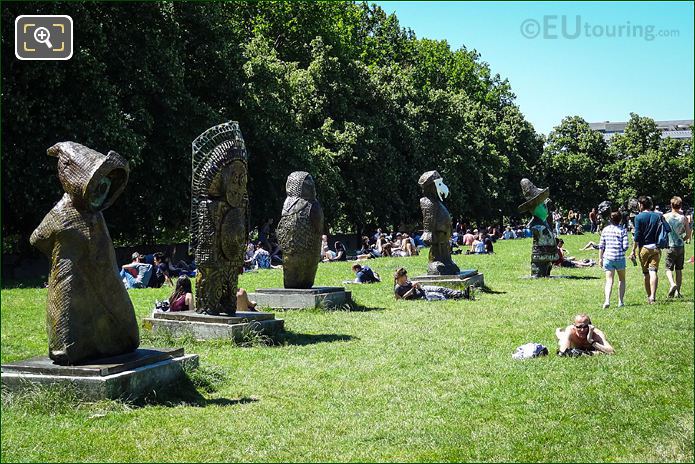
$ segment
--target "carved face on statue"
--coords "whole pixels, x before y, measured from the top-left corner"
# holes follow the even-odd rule
[[[444,183],[442,178],[438,178],[434,180],[434,184],[438,195],[440,200],[442,200],[442,201],[449,196],[449,191],[448,187]]]
[[[242,207],[244,204],[244,200],[246,192],[247,182],[247,174],[246,163],[240,160],[236,160],[224,169],[227,171],[227,178],[226,201],[233,207]]]
[[[111,179],[108,177],[102,177],[98,182],[94,184],[94,191],[88,193],[88,198],[89,206],[95,211],[100,209],[108,195],[111,185]]]
[[[541,221],[545,221],[548,215],[548,211],[546,206],[544,203],[540,203],[542,204],[537,205],[535,209],[533,210],[532,215],[540,219]]]

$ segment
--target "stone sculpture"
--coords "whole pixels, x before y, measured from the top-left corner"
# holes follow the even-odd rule
[[[527,226],[531,230],[533,237],[531,260],[531,277],[549,277],[553,262],[559,259],[555,235],[547,223],[548,210],[544,202],[548,198],[549,192],[549,188],[544,189],[538,189],[529,179],[525,178],[521,180],[522,192],[526,201],[517,208],[521,212],[529,212],[534,216]]]
[[[418,182],[423,191],[424,196],[420,200],[420,205],[423,215],[423,240],[430,243],[428,271],[428,275],[454,275],[460,272],[459,268],[452,260],[451,256],[450,239],[452,232],[452,223],[450,214],[442,201],[444,197],[448,197],[449,191],[438,171],[429,171],[422,174]]]
[[[286,186],[287,197],[283,205],[282,216],[277,229],[278,240],[283,252],[283,269],[284,287],[290,289],[308,289],[313,286],[321,252],[321,235],[323,231],[323,212],[317,199],[314,180],[308,172],[297,171],[290,174],[287,179]]]
[[[196,312],[214,315],[225,313],[232,316],[236,311],[236,296],[239,273],[243,266],[243,257],[247,236],[247,154],[238,122],[229,122],[208,129],[195,140],[192,145],[193,170],[192,175],[192,187],[190,252],[194,255],[198,271],[196,279]]]
[[[58,158],[58,177],[66,193],[31,235],[30,242],[49,258],[51,266],[48,285],[47,326],[50,358],[58,365],[72,365],[83,361],[129,353],[137,349],[139,342],[139,332],[133,306],[117,270],[117,263],[114,248],[102,212],[112,204],[125,188],[129,174],[128,162],[113,150],[106,155],[74,142],[61,142],[48,149],[47,154]]]

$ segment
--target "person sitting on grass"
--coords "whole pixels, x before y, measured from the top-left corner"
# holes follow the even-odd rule
[[[487,254],[485,242],[484,233],[480,232],[472,243],[469,249],[466,254]]]
[[[120,272],[120,276],[124,284],[126,289],[141,288],[146,288],[151,277],[153,266],[150,264],[144,263],[144,256],[137,252],[132,253],[132,262],[128,264],[123,265]]]
[[[355,274],[356,278],[355,277],[354,283],[376,283],[381,282],[379,274],[373,271],[370,267],[366,266],[357,263],[352,265],[352,270]]]
[[[382,256],[379,251],[372,247],[369,242],[369,238],[366,236],[362,236],[362,248],[357,251],[357,259],[372,259],[377,258]]]
[[[516,234],[512,229],[510,226],[507,226],[505,231],[502,236],[502,239],[505,240],[515,239],[517,238]]]
[[[577,356],[583,354],[590,354],[598,353],[613,354],[614,350],[606,338],[605,334],[600,330],[594,327],[589,316],[585,314],[580,314],[575,317],[573,324],[567,326],[565,329],[557,328],[555,333],[559,344],[558,355],[563,356]]]
[[[437,300],[458,299],[470,299],[470,287],[463,291],[450,289],[445,287],[437,286],[422,285],[418,282],[411,282],[407,276],[407,270],[404,268],[399,268],[394,274],[394,294],[396,299],[404,299],[408,300],[419,299],[425,299],[429,301]]]
[[[417,247],[413,238],[408,235],[407,233],[403,233],[402,236],[401,246],[406,252],[408,256],[415,256],[419,255],[419,251]]]
[[[383,233],[376,241],[376,248],[379,253],[383,256],[388,257],[392,256],[391,248],[392,250],[392,244]]]
[[[174,284],[170,277],[169,265],[167,260],[163,253],[158,252],[153,255],[154,266],[151,277],[148,283],[148,287],[153,288],[161,288],[163,284],[166,284],[173,287]]]
[[[494,235],[489,235],[483,234],[484,238],[483,239],[485,250],[487,254],[492,254],[494,253],[494,249],[493,240]]]
[[[321,256],[322,262],[328,262],[334,260],[336,254],[334,251],[330,250],[328,246],[326,245],[322,247],[322,251]]]
[[[403,241],[403,236],[400,232],[395,234],[395,239],[392,241],[391,254],[394,257],[405,257],[409,255],[405,248]]]
[[[470,247],[473,243],[475,240],[476,236],[472,233],[470,229],[467,229],[465,234],[463,235],[462,240],[464,246],[466,246]]]
[[[192,285],[190,280],[186,275],[182,275],[177,279],[175,288],[168,300],[169,302],[169,312],[188,311],[195,311],[195,301],[192,292]]]
[[[325,250],[327,255],[321,260],[324,262],[347,261],[347,251],[344,245],[340,241],[336,241],[334,245],[335,253],[329,250]]]
[[[247,246],[246,250],[244,254],[244,272],[250,271],[254,269],[255,267],[254,257],[255,253],[255,246],[252,241],[247,242]]]
[[[258,241],[256,249],[254,253],[252,260],[256,269],[271,269],[271,261],[270,254],[265,248],[266,245],[262,242]]]

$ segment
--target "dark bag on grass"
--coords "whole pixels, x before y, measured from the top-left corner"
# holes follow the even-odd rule
[[[155,311],[158,311],[165,312],[169,311],[170,307],[169,301],[167,300],[160,301],[156,300],[155,305]]]

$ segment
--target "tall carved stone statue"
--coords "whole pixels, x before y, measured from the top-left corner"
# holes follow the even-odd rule
[[[286,187],[287,197],[283,205],[282,216],[277,229],[278,240],[283,252],[283,266],[284,288],[307,289],[313,286],[321,252],[321,235],[323,231],[323,212],[317,199],[314,180],[308,172],[298,171],[290,174],[287,179]]]
[[[243,257],[247,236],[247,154],[238,122],[229,122],[210,128],[199,136],[192,144],[193,160],[190,253],[194,255],[198,271],[196,279],[196,312],[215,315],[222,313],[235,314],[238,276],[243,266]]]
[[[112,204],[125,188],[129,174],[128,162],[113,150],[106,155],[74,142],[61,142],[48,149],[48,155],[58,157],[58,176],[65,192],[62,198],[45,217],[30,237],[30,242],[49,258],[51,266],[48,285],[47,326],[50,358],[59,365],[71,365],[87,360],[133,352],[139,345],[139,332],[133,306],[119,274],[114,248],[102,212]]]
[[[420,200],[420,205],[423,215],[423,225],[424,229],[423,240],[431,243],[429,254],[428,275],[452,275],[457,274],[461,271],[451,258],[450,238],[452,233],[452,223],[450,214],[442,202],[443,198],[448,196],[449,192],[440,174],[436,171],[429,171],[422,174],[418,182],[423,191],[424,196]]]
[[[548,198],[549,192],[549,188],[543,189],[539,189],[528,179],[525,178],[521,180],[522,192],[526,201],[517,208],[521,212],[529,212],[534,216],[527,226],[531,230],[533,237],[531,260],[531,273],[532,277],[549,277],[553,262],[559,259],[557,249],[556,238],[547,221],[548,211],[544,202]]]

